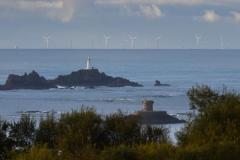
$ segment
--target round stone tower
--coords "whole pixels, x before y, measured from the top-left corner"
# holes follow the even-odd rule
[[[149,112],[153,112],[153,107],[154,101],[150,100],[146,100],[142,102],[144,107],[143,106],[143,111]]]

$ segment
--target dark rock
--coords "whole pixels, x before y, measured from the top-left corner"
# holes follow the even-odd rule
[[[88,86],[84,87],[84,89],[95,89],[95,87],[93,86]]]
[[[21,76],[15,75],[9,75],[9,76],[5,84],[5,85],[0,86],[0,90],[25,89],[44,89],[57,88],[57,86],[62,86],[67,87],[78,86],[89,87],[93,88],[97,86],[119,87],[130,86],[134,87],[138,87],[143,86],[139,84],[120,77],[116,77],[116,78],[109,76],[104,73],[99,72],[97,69],[92,69],[90,70],[80,70],[72,73],[68,75],[61,75],[59,76],[55,79],[51,80],[47,80],[43,77],[38,74],[37,72],[33,71],[29,74],[25,74]]]
[[[29,74],[25,73],[24,75],[20,76],[12,74],[9,75],[5,84],[6,85],[0,86],[0,90],[4,90],[21,89],[44,89],[55,88],[55,85],[52,84],[47,81],[44,77],[40,76],[39,75],[37,72],[33,71]]]
[[[154,86],[160,86],[161,84],[162,83],[158,80],[156,80]]]
[[[98,72],[100,71],[96,69],[92,69],[90,70],[80,70],[72,73],[68,75],[64,75],[58,76],[55,80],[51,80],[53,84],[57,84],[63,86],[83,86],[87,87],[91,86],[92,87],[99,86],[118,87],[130,86],[137,87],[142,86],[139,84],[120,77],[116,77],[116,78],[109,76],[104,73]]]
[[[163,84],[158,80],[156,80],[154,86],[158,87],[159,86],[171,86],[168,84]]]

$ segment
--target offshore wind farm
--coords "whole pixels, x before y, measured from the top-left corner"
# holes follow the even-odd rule
[[[43,36],[42,39],[42,43],[35,48],[33,48],[29,46],[21,47],[22,46],[16,44],[12,47],[2,48],[3,49],[170,49],[165,46],[166,41],[165,43],[163,36],[159,36],[150,38],[148,39],[139,37],[141,38],[138,39],[137,37],[130,34],[127,35],[121,39],[117,37],[111,36],[108,34],[103,34],[103,38],[98,39],[98,38],[85,41],[86,45],[87,46],[79,46],[79,43],[75,42],[71,39],[63,46],[55,42],[56,40],[55,37],[51,37],[50,35]],[[173,46],[172,50],[173,49],[228,49],[226,48],[231,49],[229,45],[225,43],[223,36],[211,37],[203,36],[199,34],[194,34],[191,38],[192,44],[191,46],[187,45],[183,45],[179,46],[180,45]],[[216,45],[214,48],[210,47],[207,47],[207,43],[209,43],[209,41],[213,41],[214,40],[216,41]],[[180,40],[184,43],[184,39]],[[66,39],[62,41],[66,42]],[[53,43],[50,42],[54,42],[53,46]]]
[[[99,38],[87,40],[87,38],[85,42],[87,46],[79,46],[79,43],[76,42],[71,39],[67,42],[67,40],[62,40],[67,43],[63,46],[55,42],[56,41],[55,37],[51,37],[50,35],[46,35],[42,37],[42,42],[38,47],[34,48],[33,48],[29,46],[21,47],[21,45],[14,44],[14,46],[13,47],[1,48],[4,49],[172,49],[165,46],[165,42],[167,38],[161,35],[156,37],[152,36],[152,37],[147,39],[140,36],[139,40],[136,36],[132,36],[134,35],[129,34],[124,37],[123,36],[120,40],[118,37],[111,36],[110,34],[103,34],[103,38]],[[191,45],[183,45],[181,46],[177,45],[172,48],[173,49],[238,49],[236,48],[231,48],[229,42],[226,41],[222,35],[214,37],[210,37],[203,34],[203,35],[199,34],[195,34],[191,36],[190,37]],[[214,47],[209,47],[208,44],[211,41],[215,41],[216,46]],[[184,43],[185,39],[181,39],[182,43]],[[144,41],[145,43],[142,42]]]

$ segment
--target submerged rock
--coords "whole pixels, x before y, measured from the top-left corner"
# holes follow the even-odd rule
[[[143,86],[139,84],[120,77],[113,77],[109,76],[102,72],[101,71],[100,73],[98,69],[91,69],[87,70],[80,70],[72,73],[68,75],[61,75],[57,77],[58,78],[52,80],[48,80],[42,76],[41,76],[35,71],[33,71],[29,74],[25,74],[21,76],[12,74],[8,76],[6,83],[4,85],[0,86],[0,90],[26,89],[34,89],[38,90],[43,89],[58,88],[58,86],[61,86],[69,88],[73,86],[78,86],[87,87],[91,86],[93,88],[97,86],[118,87],[130,86],[135,87],[139,87]]]

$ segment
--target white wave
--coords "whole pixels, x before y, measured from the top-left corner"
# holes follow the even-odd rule
[[[57,85],[57,88],[60,89],[66,89],[68,87]]]

